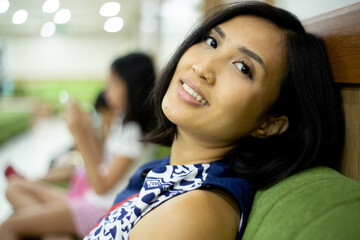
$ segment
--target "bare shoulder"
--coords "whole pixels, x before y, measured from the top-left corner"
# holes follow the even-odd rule
[[[135,226],[131,232],[130,240],[163,239],[170,239],[179,240],[177,239],[199,240],[204,239],[209,240],[216,239],[231,240],[235,239],[240,221],[240,211],[234,198],[228,193],[222,190],[216,190],[195,190],[182,194],[167,201],[156,208],[143,217]]]

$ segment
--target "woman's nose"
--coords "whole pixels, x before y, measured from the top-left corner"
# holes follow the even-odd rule
[[[210,67],[205,68],[198,64],[193,64],[192,66],[192,70],[200,77],[204,79],[210,84],[214,84],[215,80],[215,76],[212,70],[208,68]]]

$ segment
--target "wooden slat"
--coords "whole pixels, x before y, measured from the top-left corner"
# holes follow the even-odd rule
[[[345,116],[346,132],[344,153],[342,161],[342,167],[341,171],[344,175],[360,181],[360,86],[354,86],[350,87],[343,87],[341,91]]]
[[[324,39],[326,44],[335,82],[344,83],[360,83],[360,2],[352,5],[326,13],[310,19],[303,21],[303,23],[307,31],[318,34]]]

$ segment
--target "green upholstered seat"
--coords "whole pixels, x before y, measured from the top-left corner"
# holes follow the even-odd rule
[[[346,177],[332,169],[325,167],[317,167],[299,173],[286,179],[274,186],[268,189],[259,191],[256,193],[249,219],[243,238],[245,240],[282,240],[286,239],[299,240],[319,239],[334,240],[343,240],[360,239],[360,182],[354,180]]]

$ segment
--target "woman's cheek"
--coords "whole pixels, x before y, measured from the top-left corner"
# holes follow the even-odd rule
[[[161,105],[163,113],[164,113],[167,118],[169,118],[168,113],[169,109],[168,100],[168,93],[166,93],[162,101],[162,105]]]

